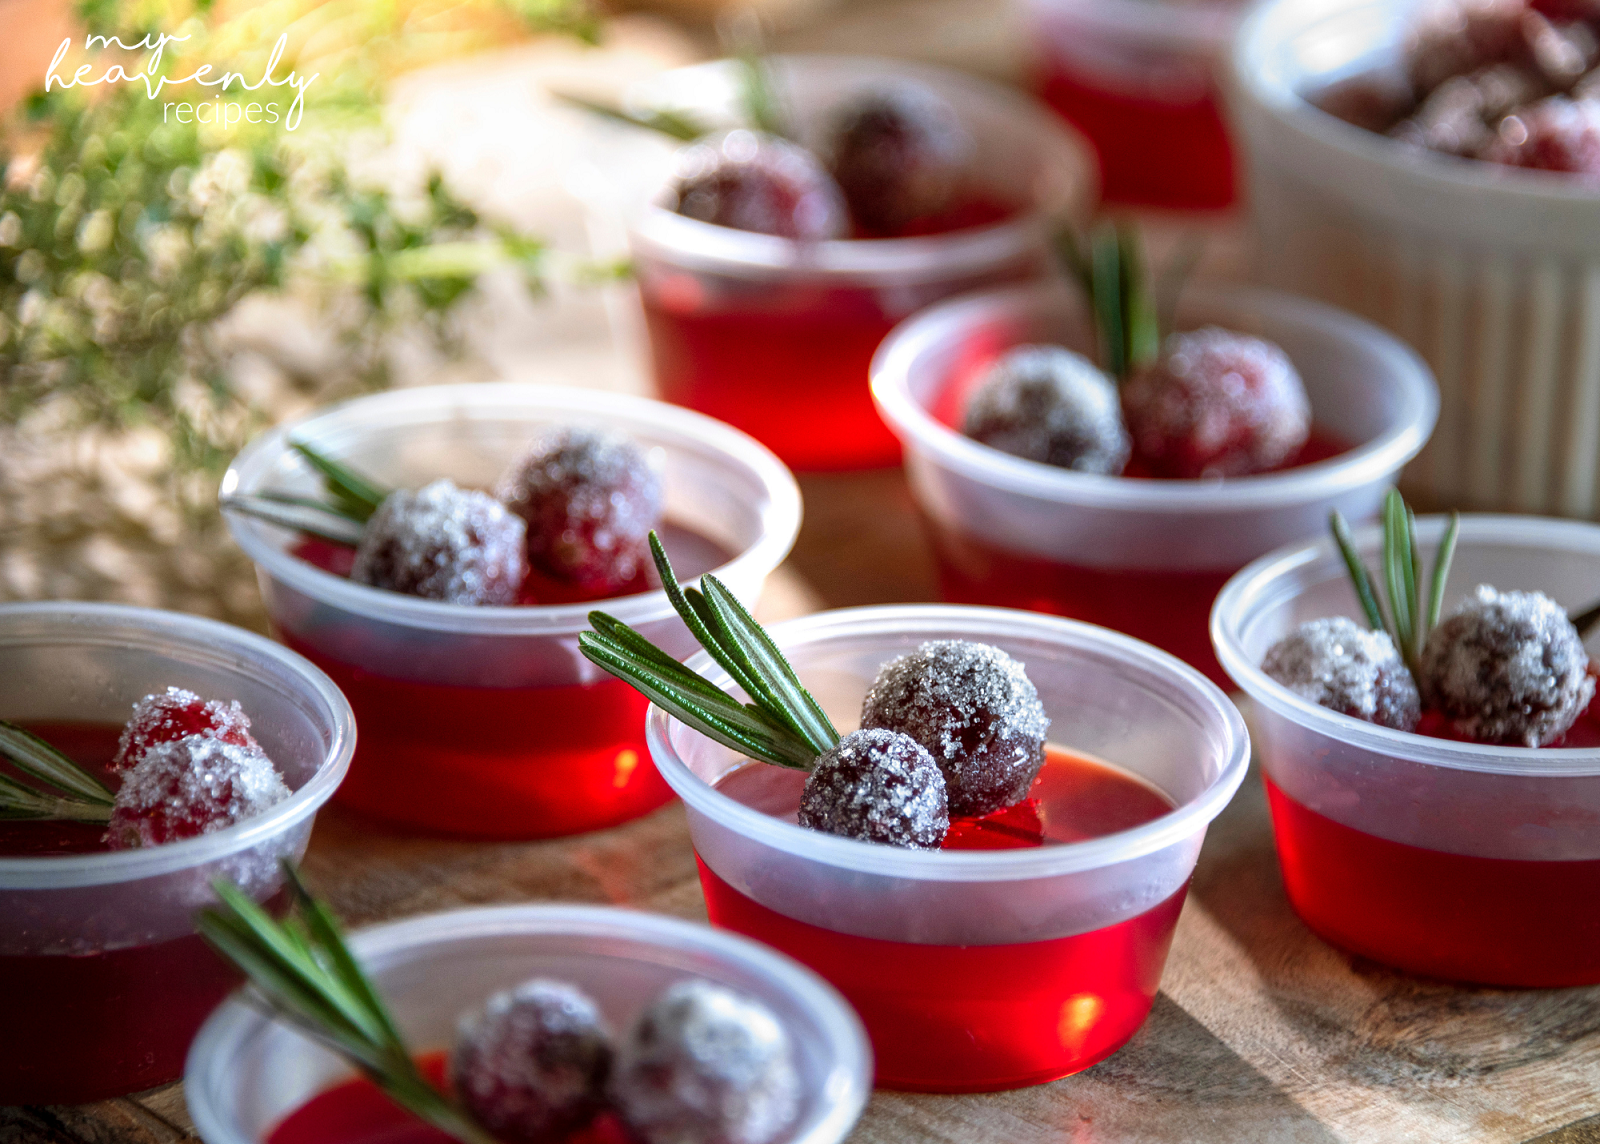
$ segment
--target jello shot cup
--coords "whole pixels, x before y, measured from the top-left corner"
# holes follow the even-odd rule
[[[677,655],[687,655],[695,644],[660,590],[594,602],[497,608],[450,604],[370,587],[313,562],[303,536],[239,513],[226,514],[235,540],[254,561],[269,616],[278,638],[328,672],[349,699],[362,729],[361,743],[337,801],[353,809],[404,826],[463,836],[526,838],[566,835],[614,825],[650,812],[672,797],[651,764],[644,741],[645,700],[583,659],[576,644],[591,609],[601,605]],[[277,490],[313,497],[321,495],[320,477],[290,448],[291,440],[304,442],[388,488],[419,488],[443,476],[463,487],[488,488],[542,431],[564,424],[597,427],[625,435],[640,445],[664,482],[665,512],[661,532],[676,564],[717,574],[750,605],[797,536],[801,501],[792,477],[770,452],[745,435],[702,415],[646,399],[589,390],[491,383],[409,389],[353,400],[266,433],[243,450],[223,479],[223,497]]]
[[[947,100],[975,140],[971,194],[993,217],[985,223],[925,236],[804,242],[717,226],[677,214],[656,200],[638,211],[629,233],[657,391],[666,400],[707,413],[752,434],[796,470],[841,470],[893,465],[899,461],[899,443],[875,413],[868,389],[868,365],[878,344],[897,322],[934,301],[986,285],[1043,275],[1049,267],[1050,226],[1080,219],[1094,201],[1093,163],[1082,143],[1044,109],[1018,93],[944,69],[873,58],[799,55],[772,58],[773,85],[802,142],[817,146],[841,108],[851,99],[901,82],[922,84]],[[635,91],[639,105],[681,108],[704,123],[728,123],[738,103],[739,64],[723,60],[665,73]]]
[[[212,881],[226,877],[271,909],[282,894],[280,860],[303,854],[316,812],[342,780],[355,744],[355,725],[349,706],[329,679],[304,659],[264,638],[211,620],[151,609],[86,603],[0,605],[0,718],[31,728],[85,766],[108,762],[136,701],[174,685],[210,699],[239,702],[257,739],[293,793],[263,813],[211,833],[147,848],[68,853],[28,844],[54,823],[6,823],[0,854],[0,966],[7,988],[0,1014],[0,1104],[82,1103],[112,1098],[178,1080],[191,1040],[207,1015],[240,980],[194,933],[195,912],[216,902]]]
[[[1080,840],[1018,849],[910,850],[803,829],[795,820],[802,774],[751,762],[652,708],[648,736],[659,770],[685,802],[710,920],[772,946],[816,970],[852,1002],[872,1038],[880,1087],[937,1092],[992,1091],[1040,1083],[1083,1070],[1116,1051],[1138,1029],[1151,1007],[1205,830],[1238,788],[1249,759],[1248,737],[1238,712],[1218,688],[1170,655],[1117,633],[1068,620],[1002,609],[922,605],[845,609],[776,624],[768,631],[842,733],[858,725],[861,699],[883,663],[934,639],[990,643],[1023,663],[1051,722],[1048,742],[1110,765],[1126,791],[1160,800],[1155,815],[1133,827]],[[712,665],[703,654],[687,662],[704,673]]]
[[[871,1053],[859,1022],[837,993],[808,970],[752,942],[687,921],[621,909],[585,906],[539,905],[469,909],[429,915],[360,930],[349,938],[353,952],[387,1004],[408,1044],[424,1056],[424,1069],[438,1068],[462,1014],[481,1008],[488,996],[537,976],[573,984],[593,998],[610,1027],[620,1032],[666,988],[684,980],[708,980],[758,1001],[773,1013],[787,1033],[801,1082],[797,1118],[772,1144],[838,1144],[855,1124],[871,1091]],[[380,1097],[358,1106],[379,1121],[369,1126],[349,1114],[318,1122],[314,1100],[357,1076],[350,1065],[237,995],[214,1013],[196,1040],[185,1073],[185,1095],[197,1132],[205,1144],[272,1144],[281,1138],[335,1144],[375,1139],[374,1129],[397,1128],[406,1120]]]
[[[1534,749],[1445,740],[1370,724],[1308,702],[1260,671],[1267,648],[1308,619],[1340,615],[1363,621],[1341,557],[1329,539],[1281,549],[1251,564],[1231,580],[1217,601],[1211,627],[1222,665],[1251,699],[1251,719],[1270,805],[1285,888],[1294,910],[1319,936],[1350,952],[1418,975],[1493,985],[1550,987],[1600,984],[1600,747]],[[1471,515],[1462,517],[1445,610],[1481,583],[1507,590],[1543,591],[1568,608],[1584,608],[1600,596],[1600,525],[1546,519]],[[1418,520],[1419,546],[1429,560],[1444,528],[1441,517]],[[1375,527],[1355,534],[1369,568],[1377,567],[1382,538]]]
[[[1176,314],[1177,329],[1217,325],[1268,339],[1284,349],[1303,379],[1312,409],[1313,441],[1324,458],[1272,473],[1220,480],[1146,479],[1083,473],[1011,456],[966,437],[960,430],[967,402],[989,363],[1019,343],[1059,344],[1092,356],[1094,343],[1080,293],[1054,283],[995,290],[942,304],[906,322],[886,341],[873,363],[873,393],[885,418],[906,443],[906,474],[934,545],[944,599],[1054,613],[1102,625],[1156,644],[1224,683],[1206,629],[1212,602],[1226,580],[1244,564],[1277,546],[1321,532],[1334,508],[1355,522],[1371,518],[1400,469],[1425,444],[1435,420],[1438,396],[1427,368],[1411,349],[1363,320],[1313,302],[1278,293],[1238,287],[1189,288]]]

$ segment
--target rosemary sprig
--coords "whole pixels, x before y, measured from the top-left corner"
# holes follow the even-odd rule
[[[309,894],[291,863],[284,861],[283,869],[291,900],[291,915],[280,924],[239,888],[224,880],[214,884],[223,905],[200,912],[196,929],[217,953],[243,971],[268,1009],[352,1063],[395,1103],[464,1144],[493,1144],[493,1138],[475,1124],[461,1108],[425,1080],[379,994],[351,954],[329,909]]]
[[[322,475],[327,501],[276,490],[250,494],[234,494],[221,498],[221,507],[246,514],[279,526],[299,531],[338,544],[353,547],[359,544],[366,522],[388,494],[385,490],[342,463],[322,454],[303,442],[291,440],[290,446]]]
[[[322,474],[326,490],[337,506],[338,513],[364,523],[377,509],[389,492],[362,476],[347,466],[320,453],[302,441],[290,440],[290,447]]]
[[[733,594],[714,575],[701,576],[701,589],[680,587],[658,536],[650,534],[651,550],[666,594],[695,639],[752,699],[744,704],[673,658],[635,630],[601,610],[589,614],[593,630],[579,634],[580,651],[594,663],[635,688],[672,715],[722,744],[768,763],[808,771],[817,756],[838,743],[840,737],[825,712],[804,687],[779,649]]]
[[[0,720],[0,756],[21,774],[21,778],[0,774],[0,820],[46,820],[103,823],[109,821],[113,802],[112,792],[103,784],[50,744],[22,728]]]
[[[610,120],[658,132],[681,142],[691,142],[709,133],[707,129],[685,113],[666,109],[653,109],[636,112],[569,93],[551,92],[560,101]]]
[[[1115,377],[1123,381],[1159,354],[1160,327],[1138,231],[1133,226],[1104,221],[1081,240],[1070,231],[1062,231],[1058,244],[1065,263],[1084,290],[1089,302],[1103,366]]]

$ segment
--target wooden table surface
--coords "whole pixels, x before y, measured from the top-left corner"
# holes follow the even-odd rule
[[[1338,952],[1314,937],[1291,912],[1281,889],[1261,787],[1253,776],[1209,833],[1151,1017],[1126,1048],[1083,1074],[1022,1091],[965,1097],[876,1093],[851,1140],[856,1144],[997,1141],[1086,1144],[1381,1141],[1438,1144],[1587,1144],[1600,1141],[1600,988],[1539,991],[1472,989],[1410,978]],[[319,815],[305,867],[311,883],[353,925],[471,904],[538,901],[611,902],[702,920],[704,912],[682,809],[675,805],[620,828],[564,840],[487,844],[401,834],[331,806]],[[773,619],[822,607],[934,598],[931,563],[899,472],[803,478],[808,517],[795,553],[769,586],[761,612]],[[0,1109],[0,1144],[161,1144],[194,1138],[178,1085],[139,1096],[90,1106]]]

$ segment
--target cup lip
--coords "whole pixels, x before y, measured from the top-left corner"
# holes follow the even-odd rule
[[[1314,704],[1267,676],[1246,652],[1239,635],[1239,623],[1272,584],[1304,567],[1341,558],[1331,537],[1283,546],[1244,567],[1226,583],[1210,611],[1210,633],[1217,656],[1225,671],[1253,701],[1310,730],[1372,752],[1448,769],[1528,777],[1573,777],[1600,775],[1600,748],[1535,748],[1459,742],[1383,727]],[[1600,526],[1586,522],[1511,515],[1462,514],[1458,546],[1486,542],[1532,547],[1557,535],[1600,558]],[[1419,539],[1437,541],[1447,523],[1444,515],[1417,518]],[[1358,551],[1369,552],[1381,542],[1382,526],[1374,524],[1354,531]]]
[[[629,241],[636,252],[693,270],[766,277],[794,274],[851,279],[882,277],[906,282],[956,277],[1027,255],[1047,240],[1050,218],[1079,212],[1097,199],[1097,170],[1088,145],[1071,127],[1023,93],[949,68],[883,57],[806,53],[769,56],[776,67],[848,69],[917,80],[939,91],[964,90],[1006,107],[1009,113],[1040,137],[1040,151],[1051,150],[1062,165],[1074,168],[1074,185],[1058,204],[1033,201],[1002,221],[933,235],[882,239],[834,239],[808,242],[734,229],[681,216],[659,205],[660,189],[628,220]],[[629,88],[629,100],[641,101],[643,92],[675,78],[682,82],[728,70],[735,62],[724,58],[678,68]]]
[[[752,472],[769,500],[757,541],[711,572],[731,582],[769,575],[787,556],[798,534],[802,513],[799,489],[792,474],[772,452],[749,435],[701,413],[651,399],[609,391],[511,382],[487,382],[402,388],[333,404],[272,428],[249,443],[224,473],[218,496],[252,490],[269,465],[285,452],[291,434],[317,440],[317,425],[331,426],[373,410],[435,407],[441,419],[475,405],[519,402],[531,410],[602,422],[617,414],[668,430],[716,452]],[[310,598],[377,621],[414,628],[504,638],[576,634],[588,628],[588,614],[598,606],[631,624],[673,615],[672,605],[662,589],[620,597],[556,605],[481,606],[446,603],[384,590],[337,576],[294,556],[267,539],[270,526],[224,508],[223,514],[233,539],[262,571]]]
[[[875,353],[870,369],[872,395],[880,413],[907,446],[930,455],[942,466],[982,485],[1043,500],[1138,512],[1226,512],[1334,497],[1387,478],[1418,453],[1430,437],[1438,415],[1439,395],[1430,370],[1415,350],[1365,320],[1308,298],[1256,287],[1218,284],[1194,285],[1184,292],[1186,300],[1229,310],[1251,310],[1316,325],[1347,338],[1370,342],[1389,363],[1385,383],[1402,391],[1410,407],[1410,418],[1382,435],[1330,459],[1277,472],[1217,480],[1140,479],[1078,472],[1013,456],[974,441],[936,419],[910,392],[909,377],[915,361],[929,346],[945,340],[949,329],[968,328],[1019,309],[1076,302],[1064,282],[1054,281],[972,292],[927,308],[895,327]]]
[[[1114,655],[1158,672],[1186,692],[1205,715],[1214,717],[1223,734],[1227,753],[1214,780],[1200,795],[1158,818],[1135,828],[1084,841],[1029,849],[982,851],[917,851],[834,836],[775,819],[723,795],[692,772],[671,742],[672,718],[654,703],[647,712],[646,739],[659,773],[691,809],[746,837],[804,858],[863,873],[924,881],[998,882],[1064,875],[1103,867],[1153,853],[1202,831],[1227,805],[1243,779],[1250,757],[1249,736],[1241,714],[1224,693],[1197,670],[1151,645],[1101,627],[1047,615],[1003,608],[924,604],[867,606],[826,611],[772,625],[767,631],[781,648],[848,635],[905,633],[925,629],[955,631],[975,640],[1004,635],[1050,636],[1064,644]],[[684,662],[721,686],[730,679],[703,651]]]
[[[150,649],[197,651],[224,667],[243,654],[266,659],[302,682],[310,699],[319,706],[334,730],[323,761],[309,780],[287,798],[261,814],[215,832],[154,847],[117,851],[35,857],[0,857],[0,891],[65,889],[151,878],[206,864],[279,836],[311,817],[332,795],[348,769],[356,741],[355,718],[347,700],[328,676],[300,655],[260,635],[215,620],[175,612],[118,604],[71,602],[0,604],[0,647],[7,643],[5,630],[11,620],[61,626],[63,639],[54,642],[42,631],[32,644],[99,642],[129,647],[123,624],[147,630]],[[118,628],[115,639],[91,640],[96,629]]]
[[[688,946],[723,963],[733,962],[776,985],[815,1019],[836,1059],[815,1100],[821,1114],[812,1127],[786,1144],[837,1144],[860,1117],[871,1091],[872,1051],[860,1019],[833,987],[811,970],[780,953],[740,935],[677,918],[626,908],[584,905],[538,904],[456,909],[365,927],[350,934],[350,947],[365,963],[392,957],[420,946],[433,945],[445,950],[455,943],[510,935],[519,937],[572,936],[652,942],[677,947]],[[197,1132],[208,1144],[255,1144],[229,1130],[224,1104],[216,1098],[234,1050],[276,1021],[248,1002],[244,989],[235,992],[209,1016],[192,1043],[185,1063],[185,1094]]]
[[[1232,33],[1248,5],[1244,0],[1205,0],[1199,3],[1151,4],[1144,0],[1029,0],[1028,5],[1036,15],[1060,17],[1070,13],[1074,19],[1101,30],[1144,37],[1162,49],[1216,55],[1227,49]]]

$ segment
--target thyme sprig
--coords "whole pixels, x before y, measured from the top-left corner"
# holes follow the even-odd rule
[[[752,700],[742,702],[673,658],[634,629],[600,610],[589,613],[592,631],[580,633],[580,649],[588,659],[635,688],[673,716],[720,743],[759,760],[794,769],[809,770],[817,756],[839,742],[839,734],[767,633],[716,576],[703,575],[700,589],[680,587],[659,538],[652,532],[648,540],[667,597],[698,642]]]
[[[26,730],[9,722],[0,721],[0,755],[22,777],[0,774],[0,820],[46,820],[106,823],[110,818],[114,795],[107,787],[46,741]]]
[[[367,521],[387,496],[388,492],[353,469],[317,451],[303,441],[291,440],[290,447],[321,474],[326,501],[273,489],[251,494],[232,494],[220,498],[222,507],[352,548],[359,544]]]

